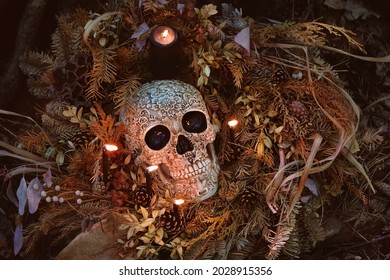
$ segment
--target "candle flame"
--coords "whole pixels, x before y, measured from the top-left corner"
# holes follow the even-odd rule
[[[145,169],[149,172],[150,172],[154,171],[158,169],[158,166],[156,165],[152,165],[150,166],[149,166]]]
[[[161,34],[164,39],[168,36],[168,31],[169,33],[168,29],[165,29]]]
[[[230,127],[234,127],[238,124],[238,120],[235,119],[231,119],[233,120],[228,121],[228,126]]]
[[[104,144],[104,149],[109,152],[113,151],[117,151],[118,150],[118,146],[117,146],[114,144]]]
[[[184,199],[178,198],[180,199],[175,199],[174,202],[174,204],[179,205],[183,204],[185,201]]]

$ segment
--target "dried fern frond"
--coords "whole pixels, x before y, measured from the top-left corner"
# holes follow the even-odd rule
[[[91,132],[95,135],[104,143],[115,143],[118,145],[120,137],[127,132],[127,127],[122,123],[116,125],[114,117],[111,115],[107,115],[102,108],[98,102],[94,102],[95,107],[100,118],[98,121],[95,121],[90,124],[90,128]]]
[[[30,93],[31,93],[36,97],[42,99],[52,98],[52,92],[50,88],[50,84],[46,81],[38,78],[30,77],[27,80],[27,85]]]
[[[20,59],[19,65],[22,70],[26,75],[31,76],[39,76],[41,75],[53,65],[54,61],[52,57],[48,54],[42,52],[38,52],[32,51]]]
[[[277,41],[295,43],[312,46],[324,46],[328,41],[326,31],[331,35],[339,37],[344,37],[350,45],[357,47],[360,51],[364,52],[362,45],[357,40],[353,38],[356,34],[344,28],[318,22],[293,23],[289,22],[271,25],[256,23],[252,24],[252,28],[253,40],[259,45],[266,45]]]
[[[200,259],[205,260],[226,259],[227,255],[227,244],[226,240],[211,240],[208,247],[207,248],[203,253],[200,258]]]
[[[111,94],[111,99],[114,101],[115,105],[115,109],[116,109],[118,113],[119,111],[126,103],[127,98],[130,96],[140,87],[141,83],[140,78],[136,77],[131,77],[126,80],[122,81],[118,81],[118,84],[121,84],[116,87],[116,92]]]
[[[88,83],[88,87],[85,93],[88,100],[94,100],[99,99],[104,97],[103,93],[101,92],[102,88],[102,83],[106,83],[110,84],[115,82],[116,74],[116,67],[113,63],[116,54],[114,49],[94,48],[92,49],[93,63],[93,68],[88,75],[89,80]]]
[[[143,8],[145,12],[151,12],[155,13],[160,9],[164,8],[164,4],[160,4],[158,1],[150,0],[143,0],[142,3]]]
[[[86,14],[82,15],[83,13],[81,9],[79,14],[80,18],[77,22],[75,18],[69,15],[62,15],[58,17],[58,27],[52,36],[52,51],[56,58],[58,64],[64,63],[70,59],[74,55],[79,52],[83,49],[82,35],[84,30],[83,28],[85,23],[87,20]],[[85,22],[81,24],[82,18],[86,17],[85,18]]]
[[[30,152],[40,154],[44,154],[45,151],[47,147],[45,146],[49,143],[46,141],[46,137],[44,134],[37,130],[30,130],[26,132],[26,134],[20,136],[20,141],[24,148],[25,149]]]
[[[250,256],[256,253],[258,254],[261,249],[259,247],[259,240],[253,236],[249,236],[245,237],[238,237],[233,240],[232,249],[230,250],[227,258],[230,260],[243,260],[250,259]]]
[[[296,217],[298,214],[301,207],[300,203],[296,203],[294,208],[288,216],[279,220],[284,220],[284,222],[278,224],[275,232],[269,231],[268,235],[266,238],[269,243],[269,251],[267,255],[267,259],[277,259],[285,245],[290,238],[290,236],[294,230],[296,226],[296,221],[297,223]]]

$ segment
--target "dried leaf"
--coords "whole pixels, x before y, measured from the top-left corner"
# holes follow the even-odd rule
[[[24,213],[25,206],[27,201],[27,185],[24,175],[21,180],[18,188],[16,193],[18,198],[19,204],[19,215],[23,215]]]
[[[142,22],[144,23],[140,24],[131,36],[131,39],[134,39],[138,38],[150,29],[146,22]]]
[[[185,9],[185,4],[179,3],[177,5],[177,9],[181,15],[182,13],[183,15],[183,13]]]
[[[151,241],[149,237],[145,236],[143,236],[138,239],[140,240],[147,244],[151,242],[149,241]]]
[[[36,212],[38,208],[39,203],[41,199],[41,192],[43,191],[43,187],[38,177],[35,177],[29,184],[27,188],[27,197],[28,201],[29,211],[32,214]]]
[[[14,234],[14,255],[16,256],[20,251],[23,245],[23,226],[22,224],[18,224],[16,227]]]
[[[240,45],[249,53],[250,53],[250,28],[248,27],[246,27],[237,34],[234,39],[235,42]]]
[[[134,229],[134,227],[130,227],[127,233],[127,239],[130,239],[134,234],[135,227]]]
[[[148,229],[148,233],[154,233],[156,230],[156,228],[154,224],[150,224],[152,225],[149,225]]]
[[[267,148],[272,148],[272,143],[271,139],[267,136],[264,135],[263,138],[264,136],[263,141],[264,143]]]
[[[46,184],[46,186],[50,188],[51,187],[53,183],[52,180],[52,175],[50,167],[43,175],[44,181]]]
[[[139,211],[142,215],[144,220],[148,219],[149,214],[146,208],[145,208],[141,206]]]
[[[152,224],[155,220],[154,218],[148,218],[142,222],[141,225],[143,227],[147,227]]]
[[[280,126],[276,128],[274,132],[277,134],[280,134],[284,127],[285,126]]]
[[[163,227],[159,227],[156,232],[158,236],[163,237],[164,235],[164,231]]]
[[[307,178],[306,183],[305,181],[305,185],[311,192],[313,194],[316,196],[318,196],[318,190],[316,182],[312,179],[311,178]]]
[[[160,211],[158,210],[153,210],[152,213],[152,217],[155,218],[157,217]]]
[[[130,154],[125,158],[124,163],[124,165],[128,165],[131,161],[131,154]]]

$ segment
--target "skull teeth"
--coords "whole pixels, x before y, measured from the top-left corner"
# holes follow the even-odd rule
[[[183,169],[179,171],[171,171],[171,176],[173,180],[187,179],[200,174],[206,172],[211,161],[209,158],[208,158],[201,161],[197,161],[192,165],[188,166]]]

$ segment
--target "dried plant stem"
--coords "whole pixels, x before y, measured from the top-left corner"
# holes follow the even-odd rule
[[[52,148],[53,146],[54,148],[54,144],[53,144],[48,136],[41,126],[32,118],[28,116],[24,115],[9,111],[0,109],[0,114],[8,115],[13,116],[21,117],[26,118],[31,121],[35,123],[44,135],[46,139]]]
[[[284,173],[285,169],[284,170],[285,164],[285,156],[284,152],[282,148],[279,148],[279,160],[280,158],[279,168],[277,173],[274,177],[270,190],[267,191],[266,197],[266,201],[269,207],[274,214],[277,212],[277,208],[275,204],[275,195],[283,179],[285,172]]]
[[[92,49],[92,47],[90,43],[89,42],[88,38],[93,29],[102,21],[105,20],[114,15],[122,15],[122,13],[120,12],[108,12],[99,16],[94,20],[86,27],[84,32],[83,35],[83,39],[84,43],[88,46],[89,49]]]
[[[314,141],[308,158],[305,166],[302,173],[297,189],[293,196],[290,199],[289,207],[290,207],[287,213],[287,217],[290,217],[289,216],[293,210],[295,205],[300,197],[301,194],[305,185],[305,183],[309,175],[316,155],[320,148],[323,139],[321,135],[317,134],[316,134],[314,138]]]

